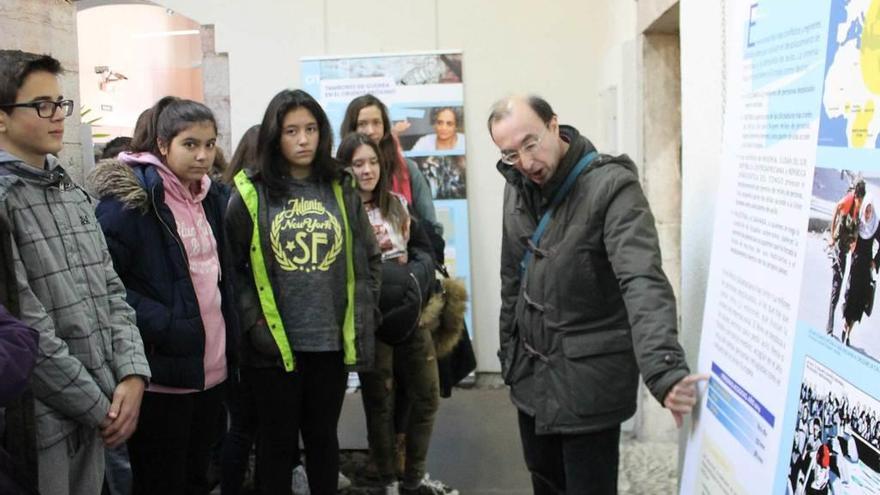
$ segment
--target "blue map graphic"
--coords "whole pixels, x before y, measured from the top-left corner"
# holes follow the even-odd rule
[[[835,59],[840,48],[854,43],[856,49],[860,51],[862,44],[862,36],[864,29],[865,17],[864,13],[852,20],[848,20],[846,10],[851,0],[832,0],[829,21],[824,79],[823,86],[827,85],[829,73],[834,65]],[[818,142],[818,146],[843,147],[850,147],[850,140],[847,134],[848,116],[842,115],[830,117],[823,98],[823,103],[821,107]],[[846,35],[843,41],[838,43],[837,34],[847,22]],[[865,147],[880,147],[880,135],[878,135],[874,143],[866,143]],[[822,90],[824,97],[826,91],[834,91],[839,89],[826,87]]]

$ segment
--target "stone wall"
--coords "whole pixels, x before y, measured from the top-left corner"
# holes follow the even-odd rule
[[[231,147],[232,138],[231,133],[229,73],[229,59],[226,53],[216,53],[215,46],[215,33],[213,25],[201,25],[201,37],[203,57],[202,66],[202,71],[204,94],[204,102],[213,111],[218,127],[218,145],[223,151],[227,160],[230,160],[234,151]]]
[[[678,34],[650,33],[643,36],[642,43],[642,88],[644,169],[642,183],[654,215],[662,254],[662,264],[680,306],[681,268],[680,241],[681,221],[681,107],[679,38]],[[676,429],[670,413],[660,407],[656,400],[642,387],[640,424],[637,430],[640,439],[655,441],[673,441],[676,436]]]

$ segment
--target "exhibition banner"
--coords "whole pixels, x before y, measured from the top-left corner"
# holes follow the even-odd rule
[[[467,162],[464,117],[462,54],[456,50],[401,54],[383,54],[337,57],[332,56],[305,58],[301,61],[302,88],[318,100],[328,115],[334,132],[335,146],[340,142],[341,127],[348,104],[356,97],[366,94],[377,96],[388,107],[393,130],[397,136],[403,156],[416,165],[430,186],[438,220],[443,226],[443,236],[446,242],[445,263],[450,275],[463,280],[471,294],[470,257],[466,178]],[[468,307],[466,318],[468,330],[473,333],[471,311]],[[437,142],[447,142],[450,137],[455,146],[445,148]]]
[[[880,313],[873,315],[880,242],[878,219],[880,199],[880,87],[880,0],[814,0],[807,2],[776,0],[727,0],[725,12],[724,137],[713,244],[698,369],[711,375],[688,443],[681,494],[878,494],[880,487]]]

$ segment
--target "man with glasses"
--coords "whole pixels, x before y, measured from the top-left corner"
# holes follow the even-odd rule
[[[683,351],[678,342],[675,298],[663,270],[654,220],[638,182],[635,164],[626,156],[599,155],[592,144],[573,127],[560,125],[549,103],[536,96],[504,98],[493,106],[488,121],[489,133],[502,154],[497,167],[506,180],[501,261],[502,291],[499,356],[504,380],[511,388],[511,399],[518,410],[520,435],[535,494],[617,494],[620,424],[635,413],[639,372],[654,397],[670,410],[678,426],[697,402],[697,383],[707,377],[689,374]]]
[[[34,428],[7,428],[6,446],[15,445],[15,454],[32,454],[35,435],[37,472],[25,474],[32,484],[34,478],[42,495],[100,494],[104,466],[103,446],[115,447],[126,441],[136,428],[142,394],[150,373],[132,308],[126,303],[126,291],[115,272],[89,197],[71,180],[54,155],[61,151],[65,118],[73,113],[73,101],[62,97],[58,79],[63,69],[53,57],[12,50],[0,50],[0,242],[10,270],[0,270],[1,293],[14,298],[10,307],[22,321],[39,332],[38,360],[31,380],[33,396],[28,423]],[[33,458],[24,459],[22,465],[33,467]],[[21,405],[16,417],[28,411],[27,405]],[[31,449],[21,448],[30,441]]]

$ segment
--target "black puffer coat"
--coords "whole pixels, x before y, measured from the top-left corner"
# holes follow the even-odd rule
[[[392,260],[382,263],[382,286],[379,302],[379,308],[382,314],[382,323],[377,330],[376,335],[380,340],[390,345],[394,345],[404,341],[415,329],[418,325],[422,308],[427,302],[436,285],[435,272],[435,262],[431,253],[432,249],[430,242],[421,222],[412,219],[410,229],[410,239],[408,245],[408,261],[405,265]]]
[[[135,310],[147,358],[153,374],[151,382],[160,385],[201,390],[205,387],[204,364],[205,332],[183,245],[177,232],[174,216],[164,200],[164,184],[155,166],[146,163],[130,166],[116,160],[103,160],[90,177],[91,185],[101,199],[96,210],[116,270],[126,287],[127,301]],[[226,324],[226,357],[230,377],[235,373],[238,325],[231,281],[231,259],[227,254],[223,219],[228,198],[228,190],[213,182],[202,204],[217,244],[221,275],[218,285],[221,294],[223,318]]]

